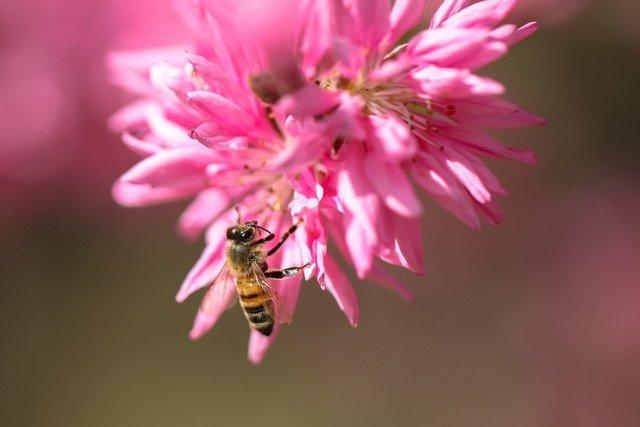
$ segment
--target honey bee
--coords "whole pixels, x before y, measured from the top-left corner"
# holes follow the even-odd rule
[[[263,248],[264,244],[269,242],[275,238],[274,234],[265,228],[261,227],[256,221],[243,222],[238,211],[238,222],[227,229],[226,234],[228,241],[226,252],[226,261],[221,271],[211,285],[210,292],[225,293],[224,287],[234,279],[239,301],[250,327],[266,336],[271,335],[275,323],[289,323],[291,319],[291,314],[275,288],[270,284],[269,279],[281,279],[294,276],[310,264],[297,267],[292,267],[279,270],[269,270],[266,258],[276,253],[284,243],[297,229],[299,222],[290,227],[282,236],[277,244],[267,251]],[[261,230],[267,233],[265,237],[260,237]],[[206,304],[207,296],[202,304]]]

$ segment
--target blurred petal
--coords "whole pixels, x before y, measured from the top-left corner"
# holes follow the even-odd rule
[[[391,45],[395,43],[403,34],[417,25],[422,18],[426,3],[426,0],[396,0],[391,11],[390,18],[390,23],[391,29],[388,43]]]
[[[387,159],[399,161],[405,160],[413,156],[417,149],[417,144],[407,124],[394,116],[388,116],[384,117],[373,115],[369,117],[369,119],[376,141],[374,149],[379,149],[381,155],[384,155]]]
[[[415,181],[420,185],[443,207],[455,215],[473,229],[480,229],[480,224],[479,219],[474,209],[470,198],[461,188],[453,176],[435,159],[430,156],[424,155],[419,155],[417,164],[412,169],[412,175]]]
[[[416,217],[420,215],[422,211],[422,206],[416,195],[411,182],[407,177],[405,171],[400,165],[386,161],[375,155],[369,155],[367,158],[367,165],[365,172],[370,182],[380,198],[388,208],[400,215],[407,217]]]
[[[176,301],[180,303],[184,302],[191,294],[211,284],[214,279],[221,271],[226,259],[224,251],[224,240],[225,234],[221,232],[219,235],[221,236],[220,241],[208,243],[200,258],[192,268],[183,282],[176,296]]]
[[[222,287],[217,286],[212,287],[208,290],[200,307],[197,313],[192,329],[189,334],[190,340],[198,340],[213,328],[221,316],[234,300],[237,296],[237,292],[233,283],[229,282]]]
[[[324,284],[326,288],[334,297],[339,307],[344,313],[351,325],[355,327],[359,321],[359,308],[357,296],[353,287],[342,271],[335,262],[332,257],[325,258],[325,267]]]
[[[182,214],[178,222],[178,228],[181,234],[187,238],[193,239],[200,235],[229,204],[229,195],[224,191],[217,189],[209,189],[201,192]]]
[[[367,279],[386,289],[390,290],[398,295],[408,302],[412,302],[414,299],[413,293],[401,282],[390,273],[376,262],[368,274]]]
[[[518,0],[485,0],[474,4],[462,10],[458,13],[450,17],[443,25],[451,27],[459,27],[470,28],[479,26],[486,27],[492,27],[498,24],[512,11]]]
[[[470,0],[444,0],[435,13],[432,19],[430,26],[431,28],[435,28],[439,27],[447,20],[452,16],[459,12]]]
[[[337,180],[338,190],[338,195],[342,203],[348,211],[344,216],[347,240],[347,245],[359,276],[364,277],[372,265],[372,258],[374,249],[378,242],[378,238],[375,225],[379,207],[379,201],[368,181],[362,168],[364,157],[358,150],[352,150],[343,168],[338,174]]]
[[[113,186],[113,197],[120,204],[130,207],[142,206],[180,199],[194,195],[198,191],[204,189],[207,185],[205,174],[206,168],[213,159],[212,155],[203,149],[190,149],[182,148],[163,151],[143,160],[126,173]]]
[[[352,19],[352,28],[354,38],[365,48],[375,49],[386,35],[389,29],[389,15],[391,10],[389,0],[342,0],[350,14]]]

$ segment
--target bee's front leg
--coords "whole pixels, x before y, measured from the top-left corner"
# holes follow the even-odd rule
[[[297,228],[302,221],[300,220],[289,228],[282,236],[279,242],[271,249],[267,252],[267,256],[270,256],[277,252],[278,250],[285,242],[290,236],[293,233],[297,230]]]
[[[280,270],[270,270],[264,272],[264,276],[268,278],[281,279],[294,276],[300,273],[300,271],[309,265],[308,263],[300,267],[293,267],[287,268]]]
[[[258,240],[253,243],[254,245],[258,245],[263,244],[272,240],[276,237],[275,236],[272,232],[268,230],[263,228],[268,234],[267,236]]]

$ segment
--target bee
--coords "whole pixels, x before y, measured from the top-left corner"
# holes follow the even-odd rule
[[[294,276],[310,264],[297,267],[292,267],[279,270],[269,270],[266,258],[274,254],[296,230],[300,222],[296,223],[288,229],[271,249],[265,250],[263,245],[275,239],[275,235],[264,227],[258,225],[257,221],[243,222],[238,211],[238,222],[227,229],[226,234],[228,245],[226,251],[226,261],[222,269],[212,284],[210,290],[220,295],[225,293],[225,286],[235,280],[235,286],[241,306],[250,327],[266,336],[271,335],[275,323],[289,323],[291,319],[291,314],[275,288],[270,284],[269,279],[281,279]],[[260,237],[261,230],[267,233],[265,237]],[[209,295],[202,304],[205,305]]]

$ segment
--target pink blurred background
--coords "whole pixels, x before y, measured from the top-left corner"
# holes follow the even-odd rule
[[[410,306],[364,283],[358,286],[363,311],[361,326],[351,330],[329,297],[312,284],[304,288],[298,317],[260,368],[250,367],[245,358],[245,325],[239,315],[230,315],[200,344],[186,340],[196,301],[179,306],[172,300],[178,284],[202,247],[180,241],[171,230],[180,206],[128,211],[116,206],[110,198],[110,183],[136,160],[107,129],[108,116],[128,99],[108,83],[103,59],[109,50],[179,43],[186,35],[168,0],[99,0],[93,1],[27,0],[3,3],[0,17],[0,281],[2,288],[2,414],[5,425],[242,425],[258,421],[266,425],[374,425],[628,427],[640,425],[640,178],[636,127],[640,92],[640,35],[636,21],[640,6],[632,0],[524,0],[514,20],[533,16],[543,20],[540,34],[517,48],[502,62],[485,71],[508,84],[510,98],[551,120],[546,128],[503,133],[504,139],[514,145],[535,147],[541,160],[536,168],[493,164],[512,195],[504,200],[506,223],[475,234],[428,201],[425,222],[428,276],[420,279],[398,272],[416,290],[417,300]]]

